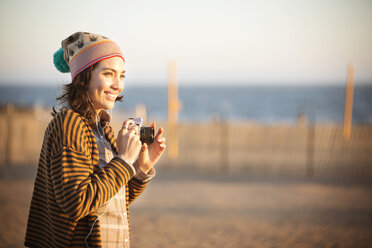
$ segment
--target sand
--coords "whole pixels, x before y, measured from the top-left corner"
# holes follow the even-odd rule
[[[244,177],[200,174],[159,170],[157,175],[143,194],[131,207],[131,248],[174,247],[180,248],[187,247],[311,247],[372,247],[372,185],[314,182],[307,180],[272,180],[249,179]],[[30,201],[33,188],[34,168],[28,167],[8,167],[2,166],[0,170],[0,247],[23,247],[23,243]]]

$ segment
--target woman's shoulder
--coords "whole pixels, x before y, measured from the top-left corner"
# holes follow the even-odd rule
[[[63,144],[62,145],[66,146],[77,147],[81,145],[80,143],[83,142],[85,143],[87,138],[89,137],[89,127],[85,120],[83,116],[76,112],[71,109],[63,108],[56,113],[54,117],[50,122],[49,127],[55,135],[60,137]]]
[[[86,125],[85,121],[83,116],[71,109],[67,108],[63,108],[57,112],[51,122],[57,122],[63,124],[62,128],[70,128],[77,125]]]

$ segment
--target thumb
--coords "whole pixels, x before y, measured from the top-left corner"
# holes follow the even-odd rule
[[[145,152],[148,148],[146,143],[145,143],[142,145],[141,152]]]

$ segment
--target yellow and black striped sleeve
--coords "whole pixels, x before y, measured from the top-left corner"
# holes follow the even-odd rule
[[[133,177],[128,183],[129,194],[128,205],[132,203],[138,196],[142,194],[143,190],[144,191],[148,184],[148,181],[144,182],[140,180],[135,177]]]
[[[77,220],[89,214],[102,205],[116,194],[120,188],[128,183],[135,173],[132,167],[123,160],[117,157],[113,158],[104,168],[95,171],[93,163],[91,148],[90,143],[94,138],[89,133],[86,125],[79,115],[71,111],[67,111],[59,123],[64,128],[59,128],[62,142],[56,146],[55,152],[52,157],[51,166],[51,178],[56,201],[64,213],[73,219]]]

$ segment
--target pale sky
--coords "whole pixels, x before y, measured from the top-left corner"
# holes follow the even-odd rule
[[[118,43],[122,49],[126,58],[127,82],[134,85],[148,84],[165,85],[167,81],[167,67],[169,60],[176,59],[178,69],[178,81],[181,85],[198,84],[214,85],[235,84],[302,84],[345,83],[347,64],[354,63],[356,83],[372,83],[372,0],[277,0],[267,1],[227,0],[223,1],[215,0],[158,0],[154,1],[144,0],[57,1],[43,0],[0,0],[0,29],[1,33],[0,46],[0,84],[11,83],[34,84],[52,84],[57,85],[68,82],[70,78],[69,74],[62,74],[55,69],[52,61],[53,53],[59,49],[61,40],[78,31],[85,31],[105,35]]]

